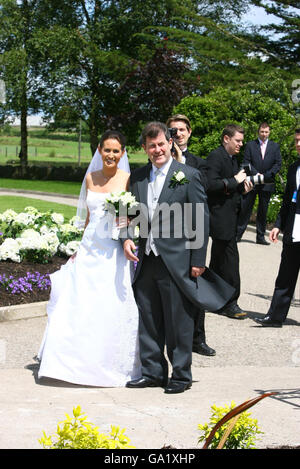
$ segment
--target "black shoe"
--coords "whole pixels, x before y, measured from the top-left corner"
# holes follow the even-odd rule
[[[274,327],[281,328],[282,326],[282,322],[271,319],[271,317],[267,315],[263,318],[254,318],[254,321],[264,327]]]
[[[170,380],[169,384],[165,387],[165,393],[170,394],[174,394],[181,393],[191,388],[192,384],[191,382],[187,383],[175,382],[171,380]]]
[[[201,343],[197,345],[193,345],[192,351],[198,354],[208,356],[212,356],[216,355],[216,351],[210,347],[204,342],[201,342]]]
[[[265,245],[270,245],[270,243],[263,238],[262,239],[258,239],[256,240],[256,244]]]
[[[234,305],[229,305],[227,308],[222,311],[222,314],[230,318],[239,319],[245,319],[247,316],[247,314],[243,311],[241,309],[237,304],[232,304]]]
[[[163,385],[162,381],[158,380],[156,380],[144,377],[141,377],[141,378],[127,382],[126,385],[126,387],[131,388],[137,388],[156,387],[162,387]]]

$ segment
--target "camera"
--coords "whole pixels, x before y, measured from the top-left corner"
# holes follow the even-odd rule
[[[254,185],[264,184],[266,182],[264,176],[265,175],[259,174],[255,174],[257,175],[247,176],[246,180],[250,182]]]
[[[169,133],[171,138],[173,139],[177,137],[177,128],[175,127],[173,128],[168,128]]]
[[[242,164],[241,166],[241,170],[244,170],[247,176],[251,176],[251,165],[249,164]]]

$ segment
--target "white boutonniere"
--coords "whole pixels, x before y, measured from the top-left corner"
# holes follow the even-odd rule
[[[183,171],[175,171],[170,181],[170,187],[173,188],[177,186],[177,185],[181,185],[185,184],[189,182],[185,175]]]

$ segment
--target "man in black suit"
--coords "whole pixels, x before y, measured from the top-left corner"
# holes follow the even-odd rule
[[[210,268],[236,290],[228,304],[222,309],[221,313],[231,318],[242,319],[246,318],[246,313],[241,310],[237,303],[240,293],[239,256],[236,239],[237,220],[240,203],[241,194],[252,189],[252,184],[246,180],[246,174],[244,170],[240,170],[236,158],[243,144],[244,134],[244,128],[233,124],[229,124],[224,128],[221,139],[222,144],[208,155],[206,162],[208,170],[207,174],[208,182],[207,196],[210,215],[210,234],[212,241]]]
[[[263,318],[255,318],[255,321],[265,327],[281,327],[287,316],[291,302],[295,289],[300,267],[300,157],[289,167],[287,178],[287,182],[282,205],[273,229],[270,233],[269,237],[272,242],[277,242],[280,230],[283,232],[283,245],[280,265],[271,304],[267,315]],[[295,141],[297,153],[300,156],[300,128],[295,130]]]
[[[264,176],[269,181],[274,181],[276,175],[279,171],[281,167],[281,155],[279,145],[269,139],[270,131],[270,126],[265,122],[259,126],[257,139],[246,143],[243,164],[251,164],[251,175],[260,174]],[[269,245],[270,243],[265,240],[265,233],[268,207],[271,195],[275,189],[275,182],[270,182],[265,184],[259,184],[255,185],[254,190],[243,196],[241,209],[238,220],[237,241],[240,241],[248,224],[256,197],[258,194],[258,206],[256,222],[256,244]]]
[[[135,254],[136,247],[129,230],[121,239],[126,259],[137,262],[133,283],[133,288],[139,312],[139,337],[142,378],[127,383],[127,387],[138,388],[165,386],[165,392],[169,394],[180,393],[190,388],[192,384],[191,366],[192,360],[192,341],[194,326],[193,312],[190,306],[191,302],[202,308],[221,308],[231,296],[233,291],[222,279],[218,289],[207,279],[205,265],[208,236],[208,211],[205,192],[201,183],[199,171],[175,161],[171,155],[172,142],[167,127],[159,122],[149,122],[142,131],[142,145],[150,160],[146,166],[139,168],[131,174],[129,188],[139,203],[140,234],[138,243],[138,258]],[[168,383],[168,362],[164,356],[165,346],[172,369],[171,379]],[[167,224],[169,229],[165,236]]]
[[[172,128],[177,129],[175,140],[181,152],[179,160],[182,163],[200,170],[202,183],[205,190],[207,189],[206,167],[205,160],[189,152],[187,147],[192,131],[190,122],[187,116],[180,114],[175,114],[168,119],[166,124],[168,128]],[[205,331],[205,311],[200,308],[195,315],[195,322],[193,340],[193,352],[207,356],[213,356],[216,354],[215,350],[207,345]]]

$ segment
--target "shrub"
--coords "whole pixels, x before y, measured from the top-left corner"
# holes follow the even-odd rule
[[[257,439],[257,435],[264,433],[258,428],[257,420],[250,417],[251,414],[247,412],[242,412],[225,443],[224,449],[255,449],[255,440]],[[231,406],[226,405],[223,407],[218,407],[215,405],[211,406],[212,412],[209,423],[201,424],[198,425],[198,429],[203,433],[199,438],[198,442],[202,442],[208,437],[215,426],[226,414],[237,406],[233,400],[230,405]],[[230,419],[218,429],[211,442],[210,447],[212,449],[216,449],[227,429],[230,424]]]
[[[112,425],[110,435],[99,433],[98,428],[86,420],[86,418],[82,412],[80,406],[76,408],[73,408],[73,419],[66,413],[66,420],[62,422],[63,426],[57,426],[57,432],[54,436],[57,440],[53,441],[53,436],[47,436],[43,431],[43,436],[38,442],[46,449],[123,449],[136,448],[133,446],[129,446],[130,440],[124,433],[125,429],[120,430],[120,428]]]
[[[72,218],[69,223],[64,223],[64,215],[50,211],[44,213],[39,211],[33,207],[26,207],[23,212],[18,214],[12,210],[7,210],[0,215],[0,226],[2,234],[0,238],[0,261],[7,260],[11,260],[15,262],[20,262],[24,260],[37,263],[47,263],[54,255],[69,256],[73,254],[78,248],[82,235],[82,230],[76,227],[76,217]]]

